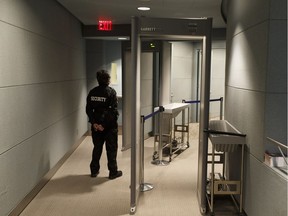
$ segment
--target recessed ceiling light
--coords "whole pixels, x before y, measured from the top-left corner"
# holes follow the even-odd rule
[[[151,9],[148,7],[139,7],[136,9],[143,11],[149,11]]]

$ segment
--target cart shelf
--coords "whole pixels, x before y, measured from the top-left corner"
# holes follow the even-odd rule
[[[162,160],[162,151],[164,147],[169,147],[169,162],[171,162],[172,158],[176,153],[189,147],[189,104],[185,103],[172,103],[164,106],[164,111],[159,113],[161,114],[155,119],[156,131],[155,130],[154,146],[154,150],[153,159],[152,163],[157,164],[162,164],[157,162]],[[181,123],[175,120],[181,112]],[[180,137],[176,137],[176,133],[180,133]],[[158,107],[153,110],[158,112],[159,107]],[[157,147],[158,144],[158,149]]]

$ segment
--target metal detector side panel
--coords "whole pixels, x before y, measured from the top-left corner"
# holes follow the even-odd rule
[[[130,130],[131,130],[131,182],[130,188],[131,190],[130,197],[130,214],[134,214],[136,212],[136,208],[140,191],[140,172],[141,168],[140,153],[141,155],[140,148],[140,63],[141,43],[139,35],[137,31],[138,21],[137,19],[132,19],[132,42],[131,46],[132,48],[131,52],[132,56],[131,61],[132,59],[131,66],[131,73],[129,77],[131,78],[130,82],[133,90],[131,94],[131,126]]]
[[[210,26],[207,30],[207,34],[203,40],[203,51],[201,81],[200,107],[200,114],[199,133],[199,137],[198,160],[198,178],[197,185],[198,199],[200,207],[200,210],[202,214],[206,213],[207,206],[206,193],[207,169],[208,145],[208,134],[203,132],[209,128],[209,111],[210,89],[210,85],[211,63],[211,45],[212,19],[210,25]]]

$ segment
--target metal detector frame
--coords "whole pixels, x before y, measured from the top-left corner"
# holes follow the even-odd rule
[[[126,106],[130,109],[131,131],[130,137],[131,145],[131,172],[130,215],[135,213],[139,195],[141,190],[141,182],[140,175],[142,167],[140,157],[141,157],[140,142],[140,65],[141,39],[144,38],[165,40],[182,41],[197,40],[202,41],[203,46],[203,55],[201,79],[200,114],[199,135],[198,166],[197,193],[200,209],[200,211],[203,215],[206,211],[207,202],[206,197],[207,163],[208,147],[208,135],[203,131],[208,129],[209,121],[210,78],[212,33],[212,18],[182,19],[160,18],[132,17],[131,48],[132,46],[131,66],[132,68],[130,72],[127,76],[131,78],[128,83],[124,83],[124,85],[131,86],[131,104]],[[160,91],[160,98],[162,94]]]

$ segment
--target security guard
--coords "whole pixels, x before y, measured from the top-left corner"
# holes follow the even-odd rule
[[[94,146],[92,154],[92,160],[90,164],[91,177],[95,177],[99,174],[100,164],[99,162],[101,157],[104,143],[105,141],[106,150],[108,161],[109,179],[114,179],[122,176],[122,171],[118,170],[117,164],[118,136],[118,126],[117,121],[119,114],[117,108],[118,102],[116,92],[113,88],[109,87],[110,81],[110,77],[109,73],[105,70],[99,70],[96,75],[99,86],[92,89],[89,93],[87,97],[86,112],[91,123],[92,139]]]

